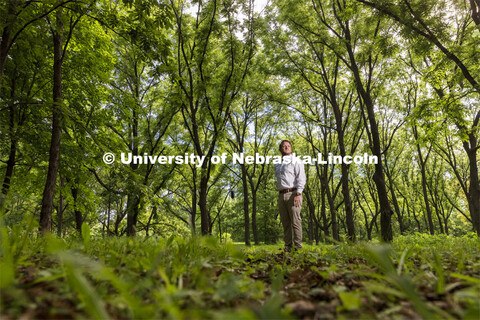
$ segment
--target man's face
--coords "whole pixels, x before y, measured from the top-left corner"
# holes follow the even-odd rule
[[[290,143],[286,142],[283,142],[280,147],[280,151],[285,157],[285,155],[289,155],[293,152],[292,151]]]

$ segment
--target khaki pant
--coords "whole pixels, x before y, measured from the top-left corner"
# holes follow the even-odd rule
[[[285,250],[290,251],[292,247],[292,237],[296,249],[300,249],[302,246],[302,233],[301,208],[301,204],[298,208],[294,206],[294,200],[295,194],[292,192],[288,192],[286,193],[279,193],[278,200],[278,205],[280,216],[284,231]]]

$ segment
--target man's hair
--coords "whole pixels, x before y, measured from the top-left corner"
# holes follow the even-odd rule
[[[281,150],[281,147],[284,142],[288,142],[292,148],[292,143],[288,140],[282,140],[280,144],[279,145],[279,150]]]

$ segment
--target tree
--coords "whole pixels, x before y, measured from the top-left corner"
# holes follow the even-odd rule
[[[246,75],[249,69],[254,50],[254,41],[251,20],[253,7],[251,2],[247,5],[246,12],[249,19],[246,25],[242,26],[238,18],[238,11],[240,4],[215,0],[198,3],[196,15],[192,17],[184,12],[183,6],[172,4],[176,22],[175,61],[175,72],[172,77],[178,87],[177,92],[181,105],[182,116],[192,142],[196,155],[206,158],[201,167],[198,187],[199,195],[198,200],[201,218],[201,234],[205,235],[210,233],[209,227],[211,222],[210,214],[207,203],[208,184],[212,167],[211,159],[215,150],[219,139],[224,135],[232,104],[239,92]],[[247,36],[242,40],[236,35],[239,29],[246,30]]]
[[[466,2],[446,1],[419,1],[407,0],[399,1],[393,4],[380,1],[374,3],[366,0],[356,0],[399,23],[406,30],[413,30],[416,35],[441,52],[454,66],[452,73],[462,75],[460,83],[467,82],[470,86],[477,99],[480,92],[480,85],[478,81],[479,74],[474,71],[480,57],[477,53],[472,56],[466,54],[468,46],[478,47],[478,40],[470,38],[472,29],[478,28],[479,24],[478,15],[478,2],[470,1],[470,8],[466,7]],[[462,145],[468,157],[470,165],[470,186],[467,195],[472,222],[478,235],[480,235],[480,183],[477,163],[478,139],[478,133],[480,125],[480,110],[475,110],[470,127],[466,125],[467,121],[463,112],[457,107],[457,112],[447,111],[458,129],[459,133],[463,136]],[[450,21],[443,10],[437,10],[440,8],[453,7],[462,12],[460,24],[460,28],[450,28],[444,21]],[[440,99],[444,101],[443,106],[448,108],[451,103],[452,94],[446,94],[444,90],[433,84]],[[471,26],[469,22],[471,18],[477,26]],[[450,89],[458,90],[451,83]]]

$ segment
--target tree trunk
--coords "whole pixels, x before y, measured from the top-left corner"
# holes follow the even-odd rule
[[[470,147],[466,141],[463,144],[468,156],[469,160],[470,185],[469,189],[468,200],[469,208],[474,229],[479,237],[480,235],[480,185],[478,169],[477,164],[477,140],[474,133],[470,133],[469,136]]]
[[[252,199],[252,231],[254,239],[255,245],[259,245],[260,244],[258,235],[257,220],[257,197],[256,192],[252,191],[252,195],[251,193]]]
[[[132,237],[136,235],[136,227],[139,210],[138,206],[140,201],[139,200],[139,192],[138,188],[135,183],[129,186],[130,190],[127,199],[127,236]],[[132,115],[131,140],[132,138],[132,157],[137,156],[139,152],[138,143],[138,116],[136,110],[133,110]],[[137,70],[135,66],[135,80],[137,84],[134,89],[133,93],[138,104],[139,94]],[[134,160],[129,164],[134,176],[133,179],[136,179],[135,173],[138,168],[138,163],[134,163]]]
[[[398,218],[399,226],[400,230],[400,234],[403,235],[405,230],[404,227],[402,214],[399,206],[395,191],[393,182],[393,178],[387,166],[385,168],[385,172],[387,176],[388,179],[391,192],[393,205]]]
[[[328,220],[326,214],[326,193],[324,184],[321,181],[321,216],[323,224],[323,229],[325,236],[325,241],[330,235],[328,225]]]
[[[75,185],[71,188],[72,197],[74,202],[73,203],[75,221],[76,225],[76,229],[79,234],[81,234],[81,229],[83,221],[82,213],[81,212],[78,208],[78,186],[75,184],[79,182],[78,181],[74,181]]]
[[[152,219],[157,213],[157,207],[155,204],[152,209],[152,211],[150,215],[147,223],[145,229],[146,233],[146,237],[150,236],[149,235],[149,231]]]
[[[210,214],[207,207],[207,200],[208,178],[206,175],[206,170],[204,167],[202,171],[202,176],[200,181],[199,200],[199,204],[201,219],[201,235],[210,235]]]
[[[312,243],[315,241],[315,204],[314,204],[311,190],[308,185],[304,190],[304,194],[308,211],[308,231],[307,233],[309,241]]]
[[[337,220],[335,204],[329,188],[327,178],[325,177],[323,178],[324,182],[324,185],[326,193],[327,200],[329,204],[330,210],[333,240],[340,241],[338,224]]]
[[[62,193],[62,190],[60,190],[59,199],[59,201],[57,213],[57,236],[60,237],[61,237],[62,233],[63,221],[63,217],[64,205],[63,203],[64,201]],[[63,178],[60,179],[62,188],[64,184],[63,180]]]
[[[196,186],[197,176],[195,167],[192,167],[193,184],[192,195],[192,202],[190,216],[190,225],[192,234],[195,235],[196,231],[196,225],[197,195],[197,188]]]
[[[53,201],[56,182],[60,159],[60,148],[62,124],[62,62],[63,32],[64,28],[62,20],[62,8],[58,8],[56,18],[56,30],[53,31],[54,57],[53,68],[53,89],[52,126],[50,147],[49,156],[49,163],[46,181],[42,201],[42,205],[40,215],[40,232],[46,233],[51,231]]]
[[[432,216],[432,213],[429,202],[428,197],[427,185],[426,172],[425,168],[428,156],[428,153],[424,162],[423,157],[420,146],[417,142],[417,152],[419,157],[419,161],[422,179],[422,188],[426,209],[428,225],[429,230],[431,235],[434,235],[434,228]],[[418,139],[417,129],[416,126],[412,127],[415,139]]]
[[[8,52],[10,44],[11,29],[12,23],[7,19],[6,25],[3,29],[0,45],[0,88],[2,87],[2,83],[6,61],[8,56]],[[9,4],[8,11],[8,15],[12,15],[15,14],[15,5],[13,1],[10,1]]]
[[[349,190],[349,165],[342,161],[341,166],[341,175],[342,193],[344,200],[345,212],[346,216],[347,234],[347,238],[351,241],[355,241],[355,235],[354,216],[352,208],[352,203]],[[343,159],[346,155],[344,139],[344,135],[341,111],[336,101],[334,96],[332,100],[332,104],[334,112],[336,123],[336,131],[337,131],[340,154]]]
[[[127,236],[132,237],[136,235],[136,227],[139,211],[140,200],[140,195],[134,192],[130,192],[128,196],[127,201]]]
[[[3,202],[6,198],[9,189],[11,184],[11,179],[13,175],[14,168],[16,159],[17,144],[17,140],[15,136],[15,129],[14,108],[12,104],[9,108],[10,110],[10,148],[9,157],[7,161],[7,166],[3,182],[1,194],[0,196],[2,199],[0,203],[0,208],[4,207],[3,206]]]
[[[370,92],[364,89],[359,70],[355,60],[354,54],[352,49],[350,43],[347,43],[347,50],[350,58],[352,71],[354,75],[357,90],[365,105],[367,112],[368,123],[364,125],[369,126],[372,140],[371,148],[372,152],[378,159],[373,177],[377,189],[378,199],[380,206],[380,214],[381,236],[383,241],[389,242],[393,240],[393,235],[391,219],[393,212],[389,203],[385,179],[382,162],[382,156],[380,139],[378,127],[375,116],[373,100],[370,95]],[[348,31],[347,41],[350,41],[350,36]]]
[[[342,177],[341,175],[342,191],[344,202],[346,218],[347,232],[347,236],[350,241],[355,241],[356,236],[355,233],[354,220],[354,216],[352,208],[352,204],[349,189],[349,180],[348,165],[342,162],[341,167]],[[342,158],[346,155],[344,146],[343,145],[343,132],[341,135],[339,132],[339,137],[340,151]],[[340,142],[340,136],[342,137]]]
[[[111,199],[109,195],[108,200],[107,217],[107,221],[106,226],[107,236],[111,235],[110,234],[110,226],[111,210]]]
[[[249,210],[249,199],[247,179],[245,164],[241,164],[241,175],[243,191],[243,200],[244,222],[244,237],[246,247],[251,245],[250,240],[250,231]]]

